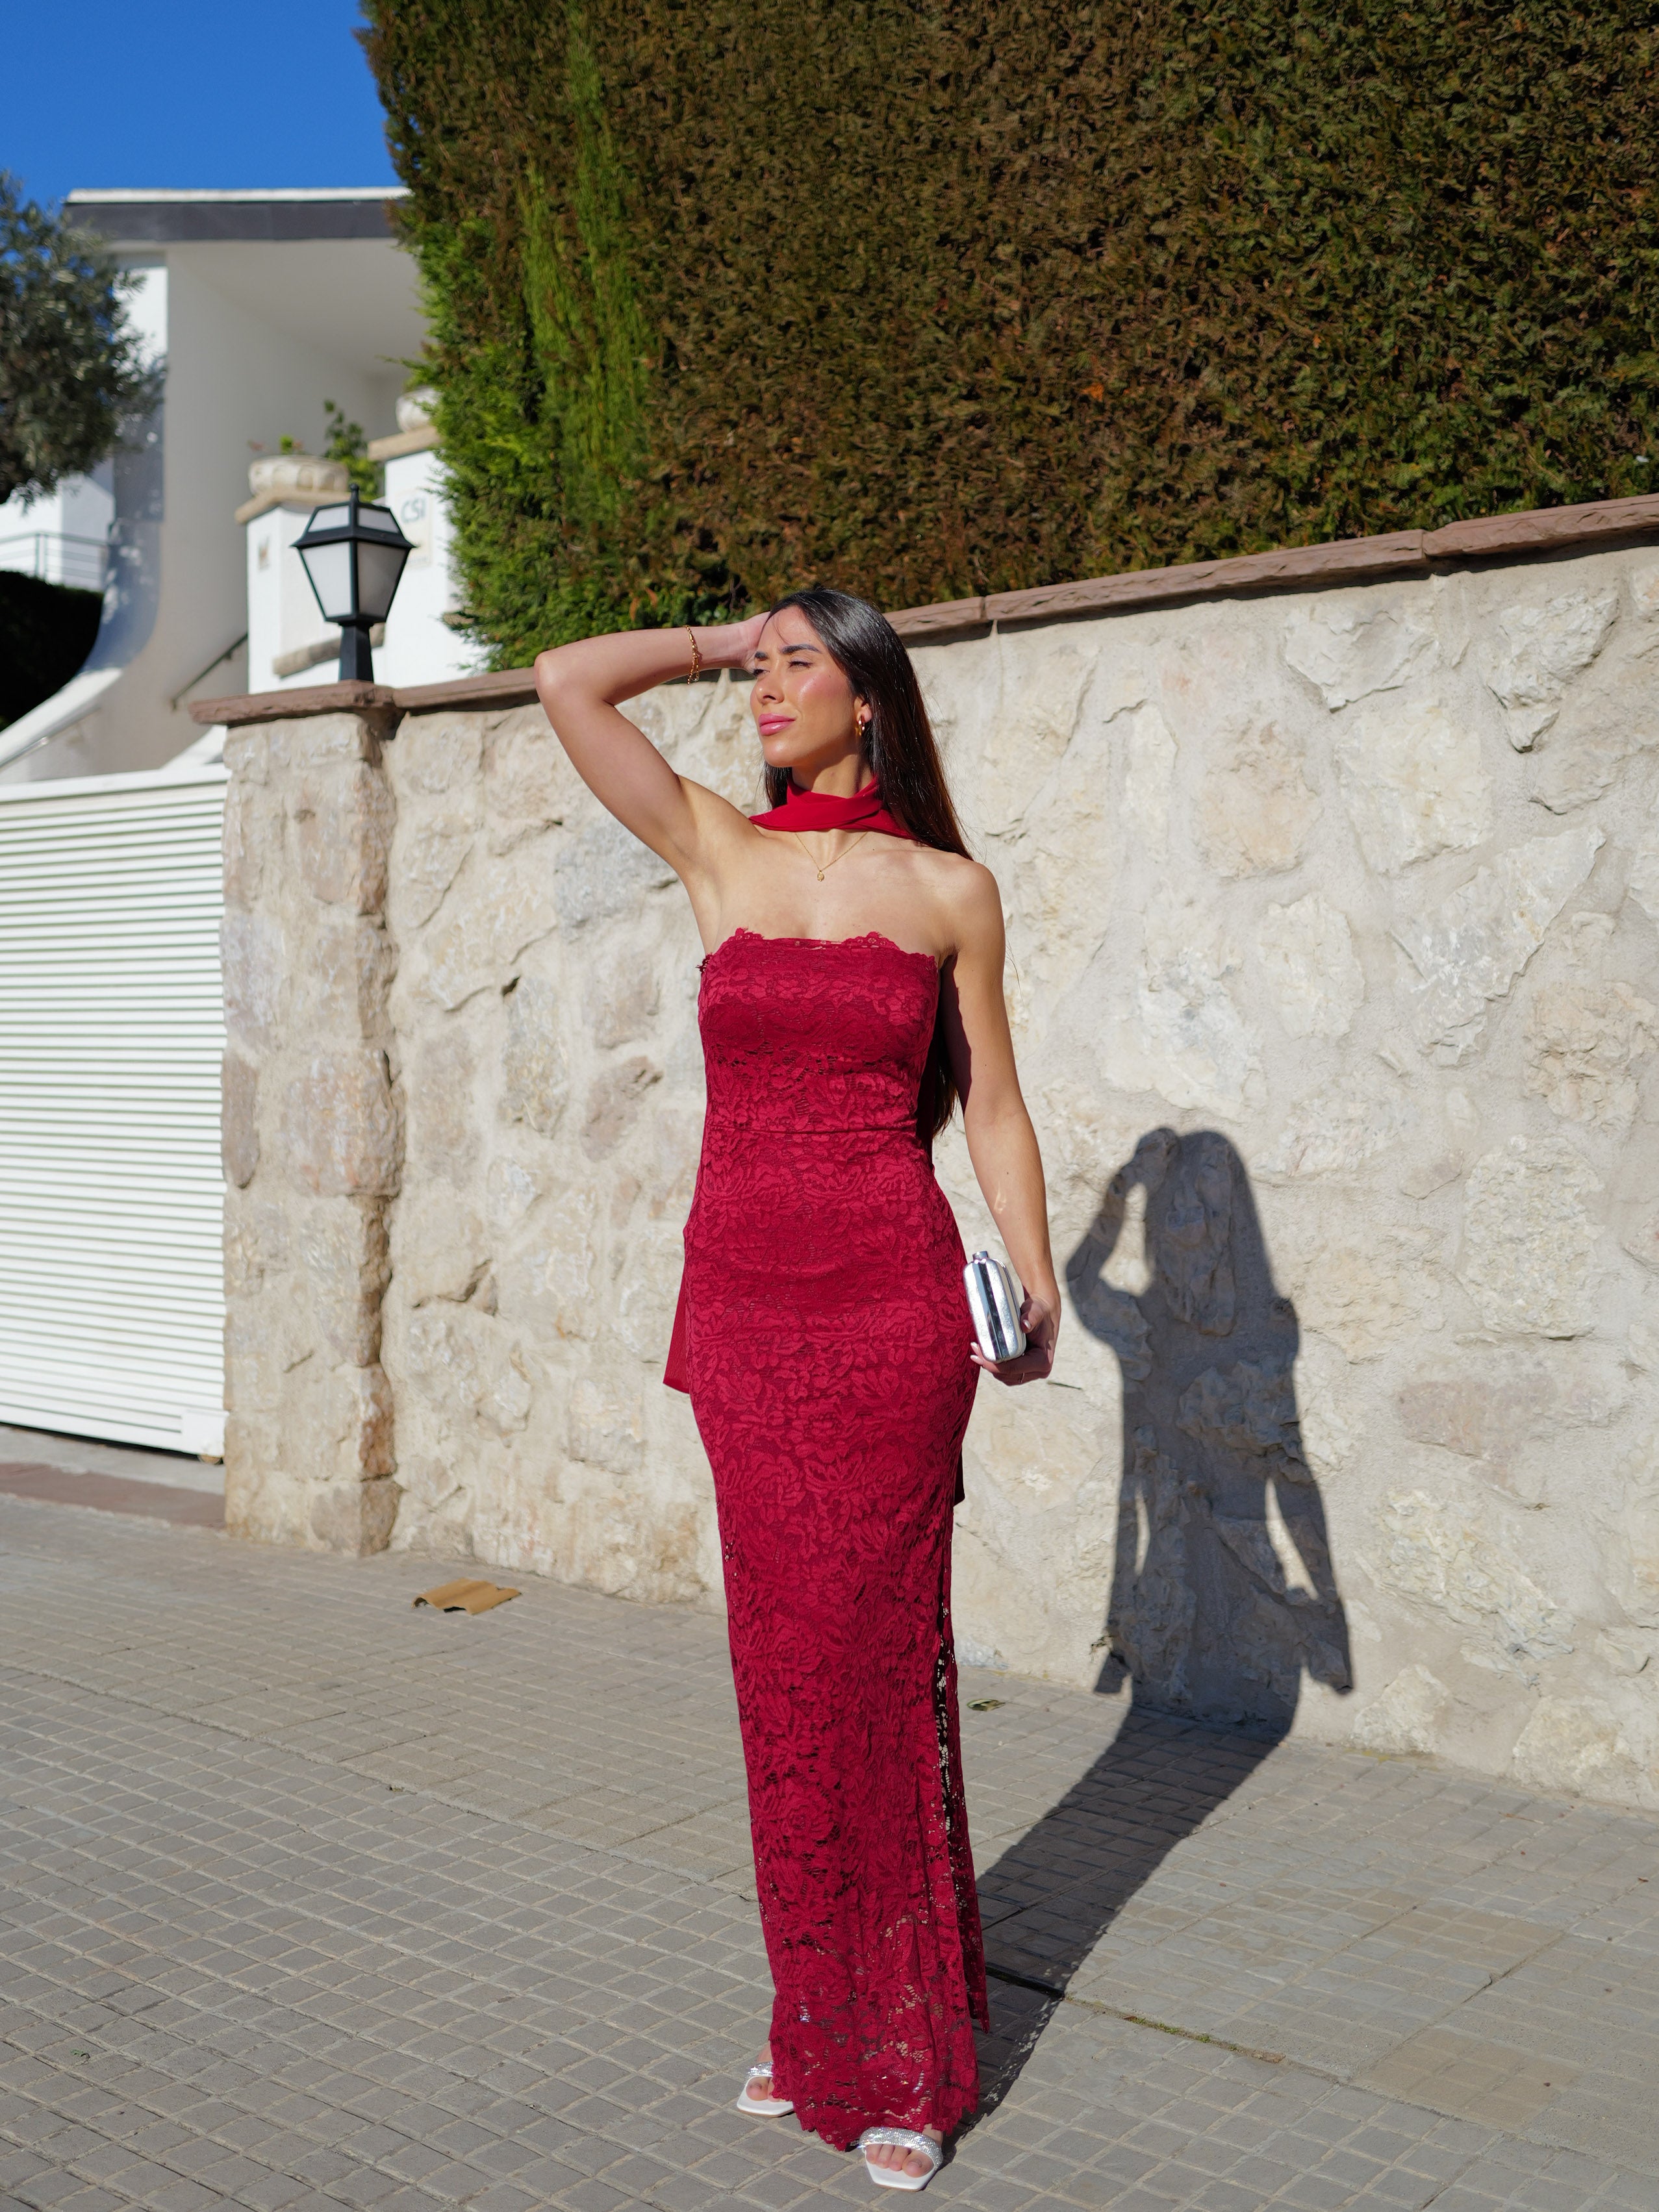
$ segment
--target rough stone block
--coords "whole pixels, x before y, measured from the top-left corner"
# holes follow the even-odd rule
[[[477,780],[483,754],[483,732],[477,718],[460,719],[451,716],[417,715],[404,719],[395,741],[396,770],[400,779],[416,791],[434,796],[471,788]]]
[[[222,1160],[228,1182],[239,1188],[248,1185],[257,1170],[259,1155],[258,1121],[258,1068],[234,1052],[226,1052],[222,1066]]]
[[[1421,976],[1416,1024],[1422,1048],[1441,1064],[1455,1065],[1467,1057],[1483,1038],[1488,1003],[1505,996],[1572,894],[1589,878],[1605,836],[1599,827],[1588,825],[1516,846],[1450,896],[1431,916],[1396,926],[1394,934]]]
[[[511,1330],[472,1304],[423,1306],[410,1321],[406,1342],[407,1372],[431,1406],[442,1411],[452,1423],[465,1416],[498,1437],[513,1436],[525,1429],[534,1399],[525,1355]]]
[[[228,907],[253,908],[266,879],[267,869],[279,866],[282,857],[280,817],[270,796],[250,781],[234,777],[226,792],[222,846],[224,897]]]
[[[348,712],[301,719],[273,732],[273,757],[279,752],[283,764],[291,770],[305,771],[358,763],[378,766],[381,757],[378,720]]]
[[[1170,812],[1177,752],[1176,741],[1156,705],[1146,704],[1116,719],[1112,729],[1123,728],[1125,750],[1124,814],[1126,825],[1141,850],[1155,860],[1163,861],[1168,854]]]
[[[1536,993],[1528,1011],[1526,1088],[1530,1094],[1542,1097],[1557,1115],[1620,1138],[1629,1133],[1639,1100],[1634,1066],[1654,1049],[1659,1009],[1621,982],[1597,985],[1579,977],[1570,983],[1548,986]]]
[[[400,1177],[400,1128],[385,1054],[366,1048],[313,1054],[302,1074],[289,1081],[284,1098],[283,1133],[290,1176],[301,1188],[324,1196],[386,1196],[396,1193]]]
[[[654,969],[631,948],[593,963],[587,972],[583,989],[582,1014],[584,1026],[599,1048],[609,1050],[635,1040],[646,1031],[658,1013],[659,998],[658,981]]]
[[[552,1135],[568,1097],[568,1080],[565,1054],[559,1032],[559,993],[553,984],[539,976],[523,976],[507,1000],[507,1034],[502,1053],[502,1113],[508,1121],[521,1121],[542,1135]]]
[[[1659,1211],[1646,1211],[1625,1232],[1620,1239],[1622,1248],[1648,1269],[1659,1274]]]
[[[291,1256],[289,1216],[284,1204],[241,1196],[235,1186],[225,1195],[225,1271],[227,1296],[235,1300],[258,1294],[269,1273],[287,1268]]]
[[[1292,1378],[1288,1368],[1237,1361],[1225,1369],[1206,1369],[1181,1395],[1176,1425],[1210,1450],[1222,1450],[1242,1458],[1267,1460],[1290,1480],[1305,1480],[1306,1474]]]
[[[1613,1797],[1626,1802],[1652,1803],[1659,1800],[1659,1792],[1640,1769],[1614,1712],[1600,1699],[1542,1697],[1516,1742],[1510,1769],[1522,1788],[1578,1796]]]
[[[591,1186],[567,1187],[538,1210],[533,1237],[501,1261],[498,1271],[498,1291],[502,1316],[521,1327],[534,1342],[553,1345],[567,1340],[590,1341],[597,1335],[601,1322],[596,1228],[599,1199]]]
[[[314,1358],[290,1376],[284,1395],[282,1465],[288,1473],[310,1482],[362,1480],[394,1473],[394,1405],[391,1383],[380,1366],[326,1366]]]
[[[504,988],[511,981],[514,964],[529,946],[552,934],[557,926],[554,889],[548,882],[547,854],[538,848],[526,848],[486,868],[471,868],[447,897],[441,915],[425,941],[428,963],[423,988],[444,1009],[456,1010],[483,990]]]
[[[1261,1039],[1242,1010],[1231,979],[1243,974],[1243,956],[1217,915],[1171,890],[1155,895],[1144,917],[1140,975],[1128,979],[1122,1027],[1109,1039],[1107,1061],[1117,1086],[1159,1093],[1178,1106],[1232,1119],[1262,1102]]]
[[[381,1329],[380,1308],[391,1273],[384,1204],[372,1199],[325,1203],[307,1211],[299,1226],[295,1243],[309,1293],[318,1337],[332,1361],[366,1368],[379,1359]]]
[[[1200,844],[1211,866],[1222,876],[1235,878],[1285,872],[1298,864],[1322,809],[1320,799],[1306,781],[1302,750],[1270,722],[1238,734],[1224,751],[1206,779],[1200,796],[1195,826]]]
[[[416,927],[424,926],[438,910],[473,845],[476,831],[471,821],[465,816],[447,813],[429,817],[416,827],[400,853],[398,875],[399,910],[403,919]]]
[[[387,862],[396,807],[383,775],[366,762],[357,761],[302,776],[293,808],[301,878],[314,898],[329,904],[344,905],[363,915],[379,911],[385,903]]]
[[[645,1092],[661,1079],[663,1071],[642,1055],[635,1055],[599,1077],[590,1087],[581,1133],[582,1148],[589,1158],[598,1161],[616,1149],[630,1127]]]
[[[1532,794],[1539,805],[1560,815],[1603,796],[1620,781],[1636,755],[1659,744],[1659,727],[1655,727],[1650,708],[1644,712],[1616,696],[1598,701],[1588,719],[1575,714],[1571,727],[1565,725],[1552,733],[1547,750],[1540,756]]]
[[[1438,1620],[1473,1632],[1472,1652],[1488,1668],[1525,1676],[1542,1660],[1565,1657],[1573,1652],[1573,1622],[1514,1558],[1485,1513],[1416,1491],[1394,1494],[1386,1500],[1378,1522],[1382,1542],[1376,1565],[1382,1583],[1425,1606]]]
[[[1172,1165],[1163,1196],[1154,1240],[1154,1265],[1170,1313],[1205,1335],[1224,1336],[1231,1332],[1237,1312],[1237,1291],[1232,1249],[1232,1228],[1235,1198],[1234,1156],[1224,1139],[1206,1131],[1188,1140]]]
[[[1494,1479],[1504,1480],[1512,1456],[1532,1434],[1547,1432],[1557,1410],[1557,1394],[1549,1378],[1531,1364],[1517,1371],[1505,1366],[1495,1373],[1486,1369],[1413,1377],[1401,1386],[1395,1400],[1402,1426],[1408,1437],[1486,1464]]]
[[[465,1304],[478,1291],[491,1260],[490,1246],[479,1217],[446,1189],[416,1188],[398,1206],[397,1267],[402,1297],[416,1310],[434,1301]]]
[[[1293,1037],[1316,1036],[1334,1039],[1346,1035],[1364,994],[1364,981],[1346,918],[1315,891],[1290,905],[1269,904],[1257,935],[1258,958],[1276,1010],[1287,1033]]]
[[[1100,657],[1097,646],[1065,635],[1042,638],[1015,635],[1004,641],[1000,658],[1002,708],[980,732],[975,778],[976,811],[986,831],[1004,835],[1019,822],[1066,753],[1089,711]],[[1145,692],[1133,686],[1134,696],[1097,704],[1108,714],[1139,705]],[[1127,736],[1127,726],[1120,723],[1112,735]]]
[[[1486,1154],[1469,1173],[1465,1192],[1462,1244],[1456,1271],[1489,1329],[1504,1335],[1578,1336],[1595,1325],[1589,1273],[1600,1225],[1589,1207],[1603,1186],[1587,1160],[1564,1138],[1514,1138],[1505,1148]]]
[[[1364,858],[1379,873],[1391,875],[1443,851],[1468,849],[1484,842],[1492,823],[1491,786],[1482,764],[1478,734],[1436,703],[1380,709],[1342,721],[1334,735],[1334,748],[1346,803]]]
[[[558,920],[567,930],[576,930],[593,921],[635,912],[649,891],[674,884],[673,871],[618,823],[608,818],[583,831],[555,862],[553,892]]]
[[[1627,880],[1628,895],[1650,920],[1659,921],[1659,836],[1650,832],[1642,836],[1632,857]]]
[[[491,1230],[499,1234],[513,1231],[549,1188],[550,1180],[546,1171],[513,1158],[499,1157],[491,1161],[486,1177],[486,1204]]]
[[[1616,587],[1565,592],[1540,603],[1512,605],[1498,614],[1495,635],[1482,655],[1482,673],[1488,686],[1510,712],[1510,739],[1518,750],[1527,750],[1552,723],[1568,686],[1598,655],[1617,618],[1619,597]]]
[[[374,921],[365,918],[323,925],[313,935],[308,967],[305,1028],[310,1036],[322,1030],[378,1042],[386,1024],[388,994],[397,964],[396,949]]]
[[[567,1447],[571,1457],[623,1474],[635,1474],[642,1465],[644,1452],[642,1409],[638,1385],[633,1378],[614,1381],[603,1376],[580,1375],[574,1380],[567,1401]]]
[[[263,787],[269,781],[271,732],[266,727],[256,725],[229,730],[224,743],[223,763],[234,787],[250,784]]]
[[[313,1547],[351,1557],[364,1557],[386,1549],[397,1517],[401,1489],[395,1480],[384,1477],[364,1482],[332,1482],[312,1488],[306,1499],[307,1534]]]
[[[666,1358],[684,1263],[684,1239],[665,1224],[655,1224],[630,1238],[615,1295],[615,1333],[628,1349],[646,1364],[660,1369]]]
[[[536,831],[559,825],[588,802],[579,778],[539,707],[510,716],[487,740],[483,774],[483,788],[491,853],[500,854],[510,850]]]
[[[1333,1211],[1322,1213],[1297,1254],[1293,1274],[1297,1310],[1304,1325],[1331,1339],[1351,1362],[1361,1363],[1381,1358],[1390,1347],[1414,1333],[1439,1327],[1436,1273],[1430,1261],[1435,1243],[1431,1232],[1409,1226],[1358,1231],[1357,1224]]]
[[[1379,691],[1397,688],[1431,665],[1437,653],[1434,638],[1395,608],[1373,602],[1371,594],[1340,594],[1295,611],[1285,623],[1285,659],[1315,685],[1327,708],[1334,710]]]
[[[1381,1062],[1371,1059],[1298,1101],[1288,1111],[1276,1141],[1255,1159],[1256,1172],[1263,1177],[1275,1180],[1334,1174],[1355,1176],[1384,1150],[1400,1142],[1415,1126],[1416,1112],[1404,1087]],[[1461,1169],[1452,1165],[1441,1181],[1452,1180]]]
[[[473,1103],[477,1069],[473,1039],[463,1030],[449,1026],[421,1043],[407,1085],[410,1155],[421,1170],[455,1185],[466,1182],[477,1164]]]
[[[1349,1740],[1358,1749],[1385,1755],[1432,1754],[1439,1747],[1443,1726],[1453,1702],[1447,1688],[1426,1668],[1414,1662],[1405,1667],[1357,1716]]]
[[[221,924],[221,955],[226,1024],[232,1036],[258,1049],[273,1044],[279,1033],[287,973],[288,948],[281,922],[268,915],[231,911],[225,913]]]
[[[305,1544],[309,1540],[307,1520],[310,1486],[283,1472],[273,1457],[274,1438],[267,1434],[256,1437],[247,1423],[234,1415],[226,1423],[225,1511],[228,1534],[253,1541]]]

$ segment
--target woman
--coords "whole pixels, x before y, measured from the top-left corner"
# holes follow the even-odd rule
[[[668,1376],[689,1393],[714,1471],[763,1929],[776,1990],[770,2035],[737,2101],[757,2118],[791,2112],[837,2148],[859,2143],[879,2185],[920,2190],[942,2161],[942,2139],[977,2102],[972,2023],[988,2021],[982,1956],[962,1789],[948,1604],[951,1518],[978,1368],[1017,1385],[1048,1373],[1060,1316],[1038,1150],[1018,1084],[1002,989],[1003,919],[994,878],[966,856],[912,666],[895,631],[872,607],[835,592],[810,590],[733,626],[597,636],[539,656],[538,695],[575,768],[604,805],[681,876],[706,949],[698,1007],[708,1074],[708,1115]],[[617,705],[688,670],[753,668],[752,702],[772,808],[753,819],[672,769]],[[975,1171],[1024,1285],[1027,1352],[995,1367],[974,1346],[956,1224],[931,1170],[931,1144],[959,1097]]]

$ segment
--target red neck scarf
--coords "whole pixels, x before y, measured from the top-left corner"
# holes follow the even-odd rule
[[[851,797],[840,797],[802,790],[791,784],[783,805],[750,817],[757,825],[770,830],[808,833],[834,830],[874,831],[919,842],[884,805],[878,781],[873,780]]]

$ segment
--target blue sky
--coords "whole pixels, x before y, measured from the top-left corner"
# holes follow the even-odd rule
[[[75,187],[233,188],[392,185],[374,85],[352,33],[360,18],[355,0],[75,0],[70,4],[41,5],[39,0],[0,0],[0,166],[21,178],[28,198],[53,202]]]

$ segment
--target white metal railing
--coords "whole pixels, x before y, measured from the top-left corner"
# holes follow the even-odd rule
[[[100,592],[106,580],[109,548],[105,539],[40,530],[0,538],[0,568],[27,574],[44,581]]]

